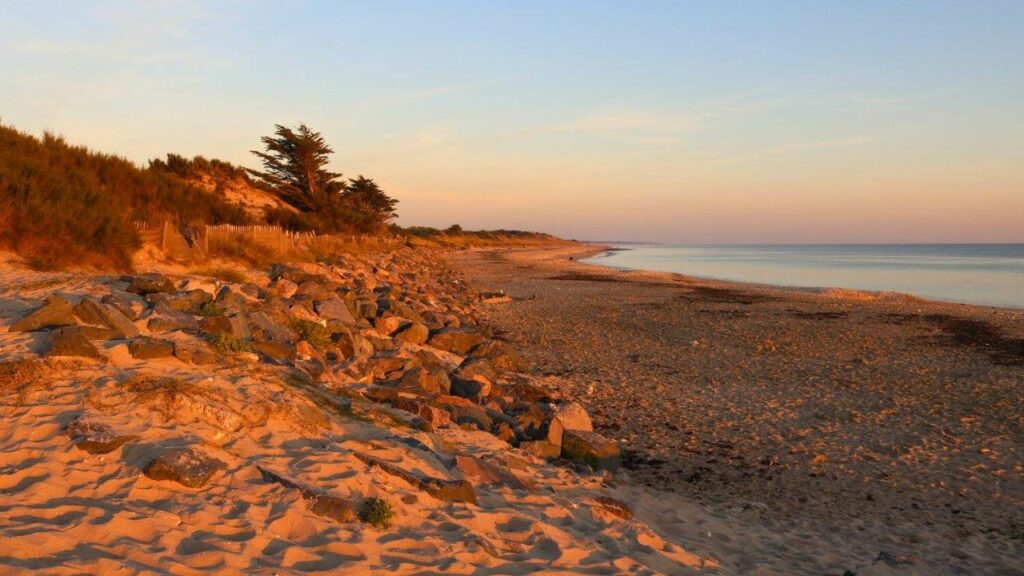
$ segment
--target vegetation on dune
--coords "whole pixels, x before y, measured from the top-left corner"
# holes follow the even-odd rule
[[[396,513],[392,505],[386,500],[379,498],[367,498],[363,503],[358,513],[360,520],[379,529],[384,529],[389,528]]]
[[[431,227],[415,226],[402,228],[396,225],[391,225],[392,233],[407,237],[407,242],[413,245],[438,246],[449,248],[457,248],[478,247],[500,245],[526,245],[547,243],[559,241],[557,237],[544,233],[515,230],[487,230],[473,231],[465,230],[457,223],[443,230]]]
[[[302,254],[283,253],[275,247],[256,244],[244,233],[220,240],[209,248],[209,255],[261,265],[287,256],[330,261],[340,253],[367,248],[359,245],[390,235],[405,236],[407,243],[456,248],[507,243],[526,244],[554,240],[550,235],[515,231],[466,231],[456,224],[443,230],[423,227],[402,228],[394,224],[397,203],[373,179],[360,176],[348,180],[327,168],[332,150],[322,135],[302,125],[294,129],[278,125],[273,136],[261,138],[266,150],[253,152],[263,161],[264,171],[253,171],[219,160],[170,154],[142,168],[125,159],[67,143],[63,138],[47,133],[39,138],[0,124],[0,249],[12,249],[37,269],[57,269],[71,265],[112,269],[130,269],[132,255],[141,245],[136,222],[155,224],[169,221],[184,229],[204,224],[274,224],[293,231],[313,231],[321,235],[307,241]],[[278,203],[244,208],[227,200],[228,193],[247,187],[272,195]]]
[[[139,246],[139,236],[132,221],[160,222],[165,219],[181,223],[247,223],[244,212],[218,195],[201,190],[164,171],[140,168],[126,159],[68,144],[63,138],[47,133],[41,139],[0,124],[0,247],[12,249],[37,268],[52,269],[71,264],[121,269],[129,268],[131,255]]]

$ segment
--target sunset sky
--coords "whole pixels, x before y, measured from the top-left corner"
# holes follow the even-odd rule
[[[72,141],[142,162],[167,152],[214,157],[257,168],[251,151],[275,124],[306,123],[323,134],[336,150],[334,167],[348,176],[371,176],[400,200],[401,224],[542,230],[579,239],[685,242],[1024,242],[1024,2],[852,2],[461,1],[271,2],[32,2],[4,2],[0,15],[0,121],[30,132],[55,131]]]

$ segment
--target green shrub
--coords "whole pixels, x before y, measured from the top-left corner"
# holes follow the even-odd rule
[[[252,352],[254,348],[251,340],[241,339],[225,334],[211,334],[206,336],[206,340],[213,349],[217,352],[223,354],[245,352]]]
[[[292,323],[293,329],[298,333],[301,340],[305,340],[316,347],[324,347],[329,341],[329,334],[325,326],[317,322],[306,320],[297,320]]]
[[[224,314],[224,308],[214,302],[211,301],[202,303],[195,311],[198,316],[209,317],[220,316]]]
[[[368,498],[363,503],[358,514],[360,520],[379,529],[385,529],[390,527],[392,519],[397,515],[392,505],[384,499],[376,498]]]

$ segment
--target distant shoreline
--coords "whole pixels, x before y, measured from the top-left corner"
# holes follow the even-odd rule
[[[964,301],[943,297],[927,296],[899,290],[857,288],[841,285],[797,285],[704,275],[698,273],[655,270],[638,266],[612,264],[601,260],[619,252],[632,251],[636,249],[604,245],[604,250],[591,255],[575,258],[582,263],[624,272],[640,272],[648,274],[664,274],[716,282],[729,283],[756,288],[823,294],[842,291],[877,299],[896,300],[925,301],[960,306],[976,307],[1017,312],[1024,312],[1024,304],[1016,305],[989,304],[977,302]],[[709,245],[683,244],[671,245],[650,243],[644,245],[664,247],[717,247],[721,246],[738,247],[848,247],[867,246],[876,247],[905,246],[909,247],[920,246],[1020,246],[1024,251],[1024,244],[1014,243],[958,244],[751,244]]]

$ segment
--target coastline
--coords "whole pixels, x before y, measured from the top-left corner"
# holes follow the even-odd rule
[[[642,268],[604,263],[597,260],[606,256],[611,256],[616,252],[634,250],[630,248],[622,248],[602,243],[593,244],[607,247],[603,252],[578,258],[580,260],[587,259],[591,262],[582,262],[620,271],[634,271],[652,274],[665,274],[684,279],[699,280],[732,284],[754,288],[783,290],[815,293],[842,292],[869,298],[878,298],[916,300],[939,303],[1024,312],[1024,303],[1018,306],[954,300],[949,298],[926,296],[910,292],[890,289],[875,289],[857,288],[840,285],[792,285],[776,282],[766,282],[709,276],[684,272],[675,272],[652,270]]]
[[[749,527],[733,559],[740,572],[762,566],[794,573],[838,573],[892,556],[907,559],[903,569],[937,573],[1021,571],[1024,486],[1020,480],[1024,458],[1021,406],[1014,404],[1024,390],[1024,310],[925,300],[914,296],[835,289],[813,290],[701,279],[674,273],[622,270],[579,259],[601,252],[602,244],[527,250],[477,251],[456,255],[459,268],[480,287],[506,290],[514,302],[488,309],[487,318],[533,362],[536,373],[561,377],[594,417],[596,427],[619,442],[632,478],[654,490],[705,506],[730,524]]]

